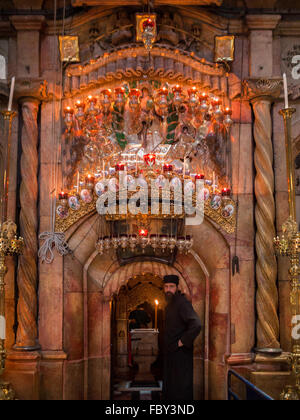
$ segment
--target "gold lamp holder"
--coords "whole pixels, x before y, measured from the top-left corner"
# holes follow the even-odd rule
[[[274,239],[274,244],[276,255],[281,256],[288,257],[290,261],[289,275],[291,286],[290,301],[292,316],[300,315],[300,283],[299,279],[300,273],[300,266],[299,262],[300,250],[300,234],[297,223],[296,218],[295,189],[295,177],[291,130],[291,121],[296,109],[292,108],[288,108],[280,111],[280,113],[284,118],[287,167],[288,190],[289,196],[289,217],[282,227],[283,235]],[[292,384],[287,386],[282,392],[280,398],[282,400],[300,400],[300,340],[292,336],[292,352],[290,356],[290,360],[292,377]]]
[[[6,352],[5,347],[5,276],[7,272],[6,260],[6,256],[17,256],[22,254],[24,247],[24,242],[23,238],[17,236],[17,227],[14,222],[7,220],[8,190],[9,184],[10,158],[12,120],[17,114],[13,111],[1,111],[4,118],[4,138],[6,141],[7,147],[4,164],[3,193],[1,199],[1,218],[2,222],[0,226],[0,323],[0,400],[12,400],[15,398],[15,394],[9,383],[1,380],[5,367]]]

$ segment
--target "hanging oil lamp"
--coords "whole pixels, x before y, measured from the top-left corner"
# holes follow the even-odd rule
[[[202,114],[206,114],[207,113],[209,109],[208,98],[208,94],[204,93],[203,92],[200,96],[200,111]]]
[[[107,251],[109,251],[111,247],[111,240],[109,236],[106,236],[102,239],[104,239],[104,249]]]
[[[179,251],[179,253],[183,253],[185,249],[185,237],[179,237],[177,238],[177,242],[176,244]]]
[[[198,91],[196,87],[192,87],[192,88],[188,90],[188,97],[189,95],[188,103],[192,114],[193,113],[194,113],[199,104]]]
[[[112,245],[115,250],[117,250],[119,246],[119,241],[120,243],[118,235],[113,235],[112,238],[111,243],[112,241]]]
[[[74,110],[69,106],[65,108],[64,113],[64,119],[67,129],[68,132],[70,132],[73,124],[73,118]]]
[[[172,236],[169,238],[168,247],[170,249],[171,253],[173,253],[175,249],[177,244],[177,240],[175,236]]]
[[[152,153],[151,153],[144,155],[144,161],[148,166],[153,167],[151,166],[155,165],[156,161],[156,154]]]
[[[128,235],[126,234],[122,234],[120,237],[120,245],[123,251],[124,253],[128,245]]]
[[[213,112],[214,116],[217,121],[220,121],[223,116],[223,112],[221,108],[221,100],[218,98],[214,98],[212,101]]]
[[[89,174],[85,177],[85,183],[86,189],[91,190],[95,189],[94,188],[95,182],[95,177],[93,175]]]
[[[231,117],[232,115],[232,111],[228,106],[224,111],[224,117],[225,115],[224,124],[227,130],[229,130],[233,124],[233,121]]]
[[[153,234],[150,237],[150,241],[151,247],[152,247],[155,252],[159,246],[159,237],[157,235]]]
[[[165,87],[164,87],[158,91],[158,95],[156,101],[156,102],[158,106],[159,114],[164,117],[167,116],[168,112],[168,105],[169,107],[168,100],[168,89]]]
[[[125,92],[124,88],[123,88],[117,87],[119,88],[115,88],[115,106],[120,113],[124,107],[125,103],[125,95],[124,97]]]
[[[95,247],[99,254],[102,255],[103,255],[104,251],[104,241],[102,237],[99,237],[98,241],[97,242]]]
[[[75,115],[76,118],[80,123],[83,122],[85,115],[85,105],[81,100],[77,100],[75,104],[75,107],[77,111]]]
[[[111,99],[112,93],[111,89],[105,89],[101,91],[101,96],[102,96],[101,101],[102,111],[105,113],[103,114],[108,114],[111,108]]]
[[[160,235],[160,248],[161,248],[163,252],[167,249],[168,244],[169,240],[168,242],[168,236],[166,235]]]
[[[134,112],[138,110],[140,106],[140,101],[139,99],[141,95],[141,92],[137,89],[131,89],[130,93],[129,94],[129,108]]]
[[[151,50],[155,41],[156,37],[156,22],[151,18],[149,17],[144,20],[142,27],[143,26],[142,38],[145,48],[149,51]]]
[[[97,102],[97,98],[94,97],[90,95],[87,100],[88,100],[88,109],[87,111],[89,115],[94,116],[98,114],[98,109],[96,107]]]
[[[193,238],[190,236],[186,236],[185,241],[185,247],[184,245],[186,253],[187,254],[188,254],[192,248],[193,246]]]
[[[178,109],[182,104],[184,99],[182,92],[182,87],[178,85],[176,85],[173,89],[173,93],[174,97],[173,98],[173,102],[174,106]]]
[[[60,205],[64,208],[67,208],[68,202],[68,197],[69,197],[68,193],[61,191],[63,192],[59,193],[59,201]]]
[[[138,243],[137,235],[135,234],[133,234],[129,236],[129,243],[130,249],[133,253],[136,248]]]

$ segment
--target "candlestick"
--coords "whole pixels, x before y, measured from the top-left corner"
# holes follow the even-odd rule
[[[158,300],[155,300],[155,330],[157,330],[158,323],[157,322],[157,315],[158,307],[159,303]]]
[[[12,77],[11,84],[9,100],[8,107],[8,111],[11,111],[12,109],[12,104],[14,91],[15,83],[15,77]]]
[[[1,218],[3,224],[7,219],[8,197],[9,182],[10,170],[10,156],[11,144],[12,122],[13,118],[18,114],[12,111],[1,111],[4,118],[4,145],[6,142],[7,146],[4,152],[4,158],[3,165],[4,169],[3,178],[3,193],[1,197],[1,209],[2,213]]]
[[[290,262],[289,277],[291,285],[290,298],[291,312],[292,316],[299,316],[300,291],[299,272],[300,272],[299,259],[300,249],[299,251],[300,235],[296,218],[295,193],[295,184],[294,161],[292,144],[291,121],[292,117],[296,110],[292,108],[285,108],[279,112],[284,117],[286,157],[287,161],[287,172],[289,199],[289,217],[282,227],[284,234],[281,238],[278,235],[274,240],[274,245],[277,256],[289,257]],[[291,374],[293,385],[284,389],[280,397],[283,400],[300,400],[300,374],[299,370],[300,362],[300,342],[299,338],[292,336],[292,352],[290,358]],[[285,99],[287,89],[285,86]]]
[[[12,120],[16,113],[9,110],[1,112],[4,117],[4,133],[3,144],[8,144],[4,154],[4,160],[3,164],[4,168],[3,178],[4,182],[3,186],[4,190],[1,199],[2,209],[2,224],[0,228],[0,236],[2,243],[0,251],[0,377],[4,371],[6,355],[5,345],[6,333],[5,306],[5,276],[7,272],[7,268],[5,259],[7,255],[14,256],[21,255],[24,247],[24,239],[16,237],[17,227],[13,222],[7,220],[7,212],[8,194],[9,178],[11,134]],[[14,400],[14,392],[10,385],[0,379],[0,400]],[[11,92],[13,92],[14,86],[13,82]],[[12,93],[11,95],[10,102],[12,101]]]
[[[296,219],[295,182],[294,160],[293,157],[292,137],[291,132],[292,131],[291,124],[292,117],[296,110],[295,108],[287,108],[278,112],[283,116],[284,120],[285,134],[286,159],[287,175],[288,182],[289,204],[289,212],[290,216],[293,220],[297,220]]]
[[[288,96],[288,92],[287,77],[285,72],[283,75],[284,91],[285,107],[285,109],[288,109],[289,107]]]

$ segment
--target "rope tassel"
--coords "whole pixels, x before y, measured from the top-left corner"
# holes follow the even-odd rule
[[[72,252],[71,251],[68,245],[65,240],[65,236],[64,233],[52,232],[45,232],[39,235],[39,239],[45,242],[41,246],[38,253],[39,259],[40,257],[43,263],[51,264],[54,259],[54,254],[53,249],[56,249],[59,255],[64,256]]]

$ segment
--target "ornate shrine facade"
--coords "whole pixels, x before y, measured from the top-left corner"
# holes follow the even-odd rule
[[[18,225],[25,242],[25,253],[15,262],[11,257],[6,279],[7,353],[5,378],[11,382],[19,399],[115,399],[114,385],[131,374],[128,365],[128,321],[130,312],[139,304],[148,304],[148,310],[154,317],[154,300],[160,301],[158,323],[163,335],[163,304],[162,281],[165,274],[178,274],[181,289],[189,298],[202,321],[203,329],[195,344],[194,359],[194,399],[226,399],[227,371],[234,365],[254,383],[278,398],[284,382],[289,380],[286,354],[290,349],[289,283],[285,262],[276,259],[273,250],[273,239],[288,216],[288,194],[284,142],[284,127],[278,111],[283,108],[282,73],[287,70],[291,100],[298,112],[299,84],[294,72],[292,45],[296,52],[300,37],[300,19],[290,21],[290,14],[259,12],[238,13],[240,5],[219,1],[156,2],[150,12],[155,13],[156,37],[150,49],[136,37],[136,14],[144,11],[141,3],[89,0],[67,2],[65,9],[60,1],[55,14],[49,1],[16,1],[13,8],[7,6],[0,20],[0,53],[6,64],[5,78],[0,81],[1,107],[5,110],[8,94],[8,77],[17,77],[13,108],[19,113],[13,121],[9,215]],[[162,206],[165,180],[171,184],[171,211],[167,214],[160,206],[154,217],[148,203],[146,211],[124,216],[121,210],[121,191],[134,183],[132,192],[157,189],[157,202]],[[184,183],[183,193],[189,193],[195,204],[197,180],[202,182],[203,223],[192,223],[186,208],[175,213],[175,191],[178,181]],[[103,215],[100,210],[103,195],[112,193],[116,197],[117,211]],[[282,349],[282,355],[270,359],[254,349]],[[296,159],[299,150],[299,121],[295,118],[293,128]],[[50,243],[47,254],[39,251],[54,232],[57,242]],[[231,59],[223,50],[230,40]],[[126,181],[117,177],[126,169]]]

